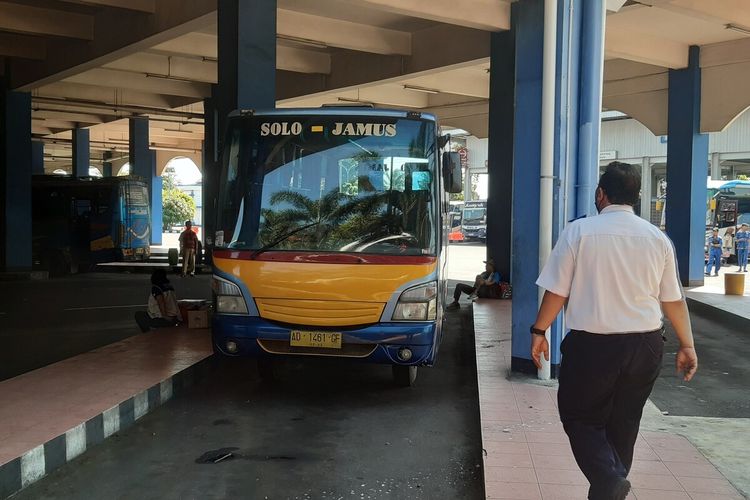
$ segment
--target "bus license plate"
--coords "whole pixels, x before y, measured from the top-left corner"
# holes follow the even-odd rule
[[[342,339],[342,334],[334,332],[299,331],[297,330],[292,330],[290,336],[290,345],[296,347],[330,348],[331,349],[341,349]]]

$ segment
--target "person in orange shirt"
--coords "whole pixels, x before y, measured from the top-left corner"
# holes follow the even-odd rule
[[[191,277],[194,276],[195,270],[195,261],[196,251],[198,244],[197,234],[192,229],[192,222],[189,220],[184,223],[186,228],[180,235],[179,240],[181,253],[183,257],[182,275],[180,276],[185,277],[188,272]]]

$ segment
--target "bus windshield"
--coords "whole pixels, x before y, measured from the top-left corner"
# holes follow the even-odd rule
[[[486,209],[482,208],[468,208],[464,210],[463,217],[465,222],[477,222],[481,221],[485,214]]]
[[[434,255],[436,251],[438,197],[436,167],[435,123],[430,121],[372,116],[311,116],[259,116],[232,119],[222,173],[218,228],[216,247],[261,251],[274,250],[345,252],[416,255]]]

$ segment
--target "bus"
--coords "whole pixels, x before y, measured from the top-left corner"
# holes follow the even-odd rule
[[[460,162],[456,153],[441,152],[449,138],[441,135],[434,116],[425,113],[365,108],[322,108],[232,112],[229,118],[223,151],[216,231],[212,254],[214,267],[212,337],[215,353],[256,358],[262,378],[272,378],[274,361],[281,356],[309,356],[351,358],[391,365],[395,382],[403,387],[413,384],[419,367],[434,364],[442,335],[443,307],[447,296],[446,281],[448,193],[461,192]]]
[[[32,261],[35,268],[48,270],[52,275],[73,273],[87,269],[97,263],[122,260],[148,260],[150,253],[150,239],[151,223],[149,201],[146,183],[138,179],[126,177],[92,178],[81,178],[53,175],[32,177]]]
[[[476,201],[467,201],[464,203],[462,220],[462,231],[463,235],[466,240],[479,240],[486,241],[486,237],[487,227],[486,222],[487,200],[478,200]]]
[[[726,228],[738,226],[743,223],[750,223],[750,181],[736,180],[731,181],[724,181],[716,190],[709,205],[709,222],[707,225],[707,231],[709,231],[714,227],[718,227],[722,235],[726,232]]]

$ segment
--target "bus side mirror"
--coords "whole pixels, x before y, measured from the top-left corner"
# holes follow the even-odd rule
[[[443,179],[446,191],[450,193],[459,193],[463,191],[462,180],[462,176],[460,156],[457,152],[443,152],[442,163]]]

